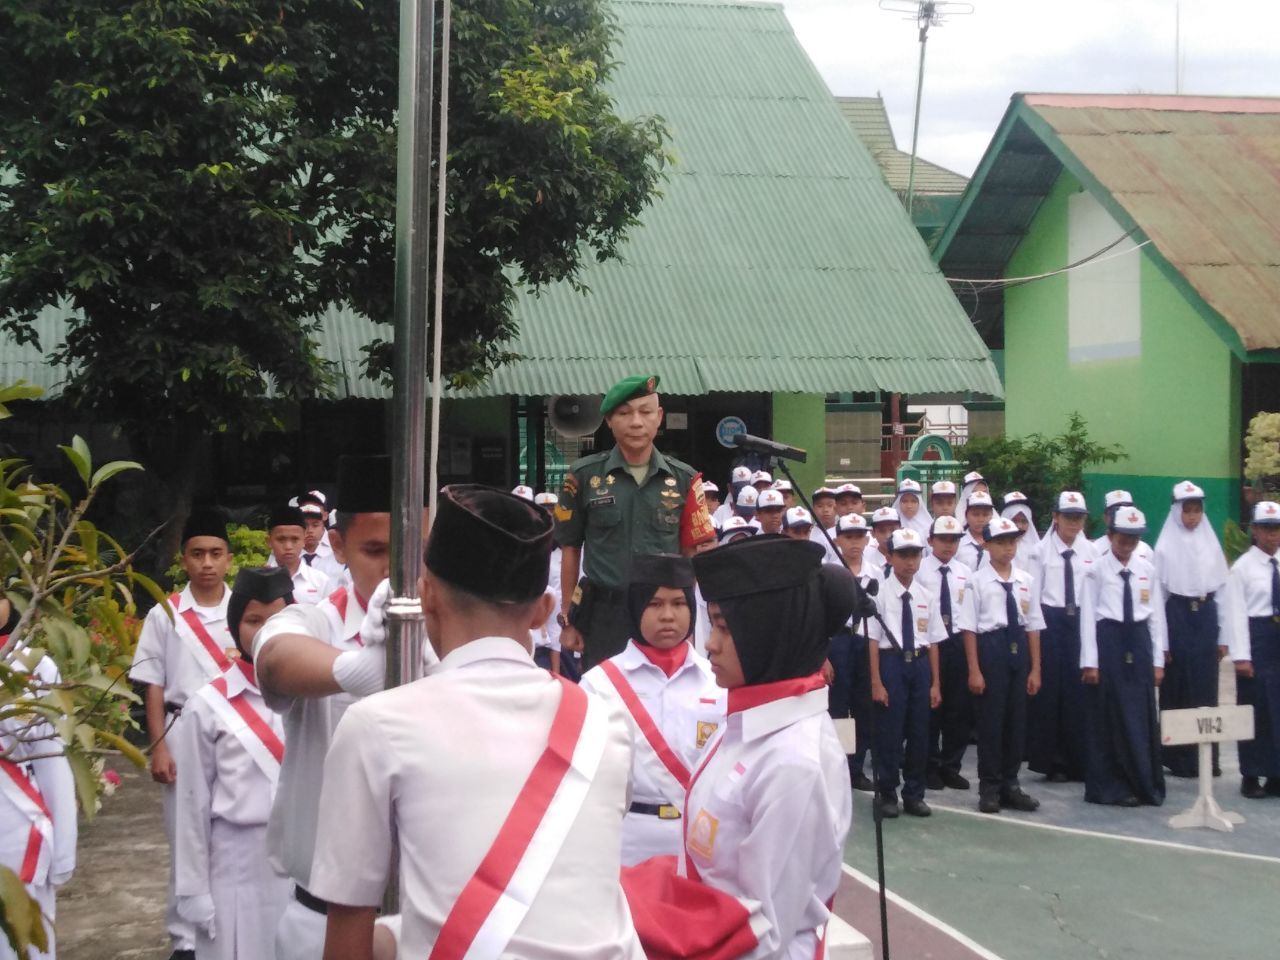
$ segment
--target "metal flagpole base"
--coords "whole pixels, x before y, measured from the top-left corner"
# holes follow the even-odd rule
[[[1212,791],[1212,766],[1211,743],[1205,742],[1199,744],[1199,792],[1196,801],[1186,812],[1173,816],[1169,820],[1169,825],[1174,828],[1208,828],[1224,832],[1233,832],[1234,825],[1245,823],[1244,817],[1237,813],[1223,810],[1214,799]]]

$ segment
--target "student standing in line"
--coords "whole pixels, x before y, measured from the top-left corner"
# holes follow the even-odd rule
[[[901,774],[903,811],[914,817],[928,817],[932,813],[925,800],[930,711],[941,703],[940,679],[937,644],[947,637],[936,597],[914,578],[921,564],[924,542],[915,530],[895,530],[889,541],[889,561],[893,570],[875,600],[880,616],[898,642],[894,644],[878,620],[870,625],[869,666],[875,725],[876,803],[883,817],[893,818],[899,815],[897,789]]]
[[[1252,799],[1280,796],[1280,503],[1265,501],[1255,504],[1251,529],[1254,545],[1233,564],[1225,592],[1227,645],[1236,669],[1237,703],[1253,708],[1255,731],[1254,740],[1238,742],[1243,796]]]
[[[956,511],[957,497],[956,484],[951,481],[941,480],[935,482],[931,485],[929,499],[929,512],[935,518],[942,516],[955,516]]]
[[[981,473],[977,471],[971,471],[964,476],[963,483],[957,502],[956,517],[961,518],[966,516],[970,499],[974,493],[981,492],[985,493],[990,497],[989,485]]]
[[[837,516],[835,491],[825,486],[815,490],[811,498],[815,523],[810,533],[810,540],[823,547],[825,555],[824,562],[839,562],[832,543],[837,535],[836,528]]]
[[[986,563],[984,536],[984,532],[994,513],[993,503],[989,494],[984,490],[976,490],[970,494],[966,501],[963,514],[966,531],[962,539],[958,553],[960,560],[976,572]]]
[[[1122,509],[1135,507],[1135,502],[1131,493],[1123,488],[1106,492],[1104,499],[1104,510],[1105,530],[1103,535],[1093,541],[1096,554],[1101,557],[1111,550],[1110,537],[1110,529],[1115,516]],[[1140,540],[1135,550],[1135,555],[1144,560],[1154,563],[1154,555],[1151,547]]]
[[[1171,507],[1154,549],[1156,570],[1165,600],[1169,647],[1169,658],[1159,693],[1160,710],[1218,705],[1221,609],[1217,595],[1225,585],[1229,573],[1223,549],[1205,512],[1205,492],[1193,482],[1185,481],[1174,485]],[[1198,748],[1194,745],[1162,746],[1162,761],[1172,775],[1185,778],[1198,776]],[[1213,747],[1216,773],[1217,744]]]
[[[900,518],[895,509],[891,507],[879,507],[871,516],[871,529],[874,542],[870,545],[864,554],[864,562],[869,562],[877,566],[882,578],[887,578],[891,571],[889,560],[889,542],[893,532],[901,528]]]
[[[975,631],[964,633],[970,690],[975,698],[978,720],[979,811],[994,814],[1006,807],[1029,813],[1039,808],[1039,802],[1022,791],[1017,777],[1024,757],[1027,701],[1040,689],[1040,662],[1039,631],[1043,629],[1037,585],[1031,575],[1013,564],[1019,531],[1011,521],[1001,518],[991,520],[982,534],[989,561],[973,575]]]
[[[918,482],[910,478],[905,478],[898,484],[896,497],[892,505],[898,514],[903,528],[915,530],[919,534],[922,543],[929,537],[932,521],[929,511],[922,505],[922,488]]]
[[[1041,576],[1038,568],[1040,536],[1036,528],[1029,498],[1020,491],[1014,491],[1004,495],[1001,516],[1014,522],[1022,534],[1018,539],[1018,548],[1014,562],[1040,580]]]
[[[950,515],[935,517],[929,540],[930,554],[924,557],[916,580],[938,597],[939,613],[947,638],[938,644],[941,703],[930,712],[928,789],[969,789],[970,783],[960,772],[974,724],[973,699],[968,687],[968,672],[963,633],[974,632],[972,571],[956,557],[963,531],[960,522]]]
[[[835,491],[838,516],[846,516],[852,513],[864,514],[865,510],[865,503],[863,494],[859,486],[850,482],[846,482],[838,486]]]
[[[1146,530],[1145,515],[1128,506],[1114,513],[1109,532],[1110,551],[1096,560],[1085,579],[1081,613],[1081,679],[1087,687],[1087,713],[1088,748],[1085,793],[1086,802],[1127,807],[1162,804],[1165,794],[1155,690],[1164,676],[1164,652],[1167,644],[1163,595],[1154,565],[1136,555],[1136,547]]]
[[[1088,512],[1084,496],[1076,491],[1064,491],[1059,494],[1051,528],[1039,545],[1040,603],[1045,626],[1040,636],[1042,689],[1028,703],[1028,765],[1031,770],[1045,775],[1049,782],[1084,781],[1086,746],[1085,723],[1085,692],[1080,673],[1080,602],[1085,578],[1096,556],[1093,545],[1084,532]]]

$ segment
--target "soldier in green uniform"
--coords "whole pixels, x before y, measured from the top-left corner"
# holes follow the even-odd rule
[[[567,596],[572,591],[573,601],[560,615],[562,648],[583,652],[586,669],[622,651],[633,628],[625,601],[630,559],[634,554],[678,553],[715,537],[702,490],[701,475],[685,463],[660,453],[653,444],[664,413],[657,392],[658,377],[641,375],[623,379],[608,392],[600,407],[617,445],[613,449],[580,459],[570,466],[555,511],[555,538],[562,550],[561,585]]]

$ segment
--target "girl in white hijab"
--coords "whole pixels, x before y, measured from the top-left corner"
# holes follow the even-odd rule
[[[1015,491],[1004,495],[1001,516],[1014,522],[1022,532],[1014,561],[1017,566],[1039,578],[1039,552],[1040,536],[1036,528],[1028,497],[1021,492]]]
[[[932,517],[923,502],[921,484],[910,478],[905,478],[899,482],[893,507],[898,513],[901,524],[904,529],[912,529],[921,535],[921,542],[926,542],[932,527]]]
[[[1204,510],[1205,491],[1190,481],[1182,481],[1173,488],[1172,505],[1155,547],[1155,566],[1166,600],[1170,659],[1160,689],[1160,710],[1218,705],[1218,673],[1220,621],[1217,594],[1225,585],[1229,573],[1222,547]],[[1198,773],[1198,754],[1196,746],[1163,747],[1163,763],[1175,777],[1196,777]],[[1217,767],[1216,744],[1214,762]]]

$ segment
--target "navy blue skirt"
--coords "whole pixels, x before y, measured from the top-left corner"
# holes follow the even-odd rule
[[[1160,750],[1159,724],[1154,683],[1152,649],[1148,625],[1145,621],[1128,624],[1102,619],[1096,627],[1100,683],[1087,688],[1087,749],[1085,801],[1112,805],[1133,796],[1144,804],[1159,805],[1164,802],[1165,788]]]

